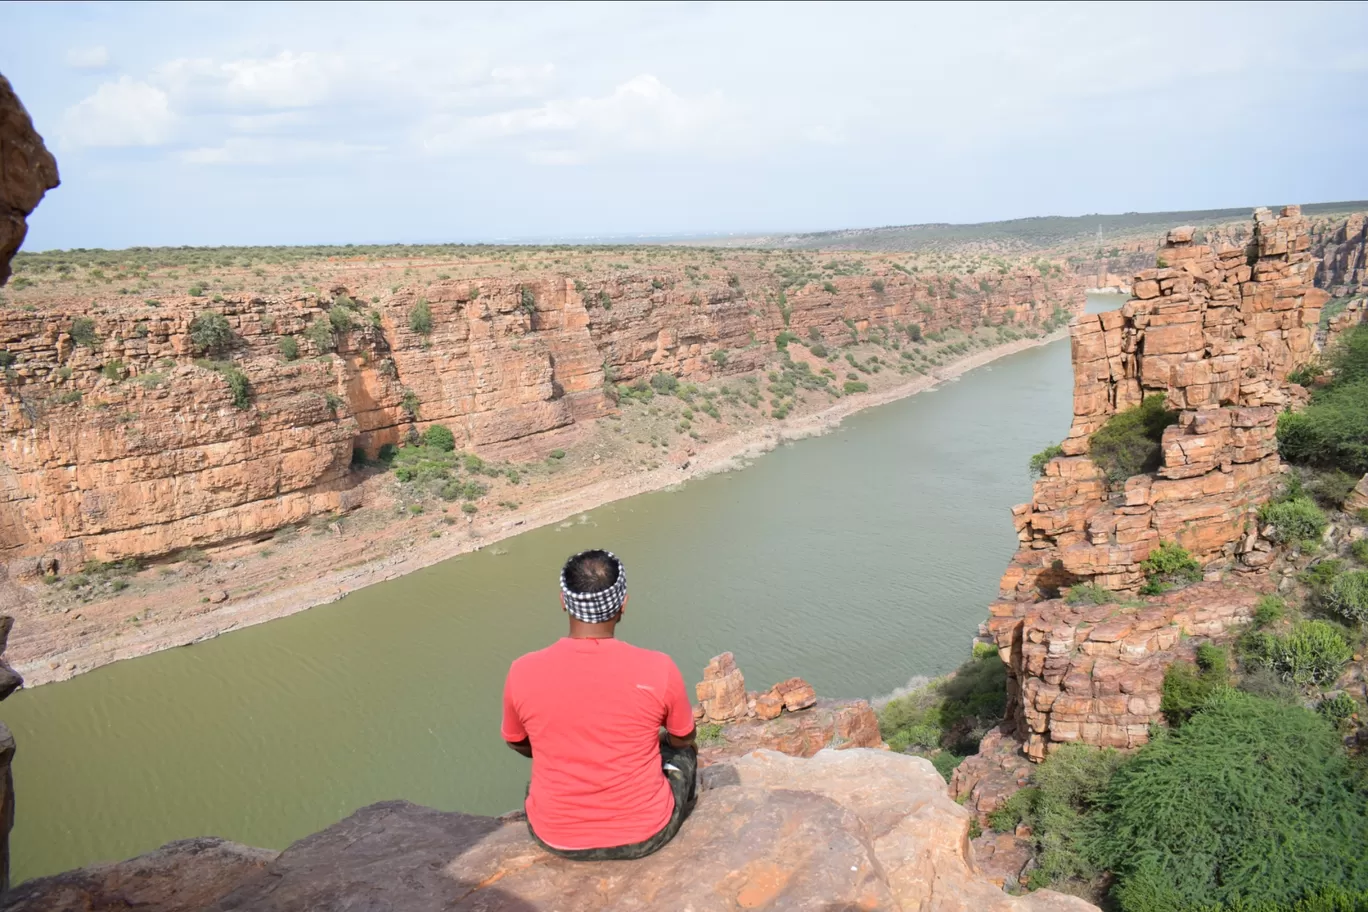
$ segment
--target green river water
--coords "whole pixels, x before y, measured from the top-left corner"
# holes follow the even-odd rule
[[[746,468],[612,504],[486,549],[355,593],[338,602],[194,645],[120,663],[13,696],[0,711],[16,737],[17,820],[12,839],[14,881],[147,851],[169,840],[210,834],[277,849],[374,801],[401,798],[444,809],[496,814],[519,806],[529,763],[508,751],[497,735],[501,686],[509,661],[564,634],[555,578],[566,554],[589,547],[609,547],[625,560],[632,599],[619,633],[627,641],[671,653],[691,683],[711,656],[731,649],[753,688],[801,674],[825,697],[866,697],[889,691],[916,675],[943,674],[963,660],[1016,541],[1007,509],[1029,497],[1028,456],[1062,437],[1069,423],[1072,385],[1067,341],[1003,358],[932,391],[854,415],[832,434],[783,446]]]

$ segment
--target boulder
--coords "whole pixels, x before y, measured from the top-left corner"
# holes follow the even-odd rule
[[[792,713],[813,706],[817,698],[814,688],[801,678],[794,677],[775,685],[772,692],[781,698],[784,708]]]
[[[703,680],[696,685],[695,694],[703,710],[703,720],[713,723],[725,722],[745,717],[748,709],[744,678],[731,652],[727,652],[713,658],[704,669]]]
[[[890,912],[1094,912],[1094,905],[1046,890],[1020,897],[1007,895],[976,867],[968,839],[970,813],[948,798],[943,781],[927,760],[883,751],[824,751],[806,761],[763,750],[705,770],[698,804],[676,838],[654,855],[632,862],[570,862],[551,856],[533,844],[521,820],[448,813],[397,801],[372,805],[280,852],[244,857],[242,848],[206,839],[223,855],[218,877],[210,853],[167,865],[186,844],[179,842],[139,859],[28,882],[4,908],[11,910],[182,912],[202,908],[209,912],[552,912],[679,910],[729,912],[744,909],[808,912],[863,909]]]
[[[44,146],[42,139],[35,131],[30,117],[5,77],[0,74],[0,287],[5,284],[10,275],[10,262],[25,238],[27,229],[26,219],[37,206],[47,191],[59,185],[56,161]]]

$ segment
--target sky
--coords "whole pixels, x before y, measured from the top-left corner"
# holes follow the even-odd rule
[[[27,249],[161,245],[463,242],[816,230],[930,222],[973,222],[1039,215],[1210,208],[1368,198],[1368,3],[1090,4],[697,3],[477,4],[0,3],[0,63],[59,163],[62,181],[31,218]]]

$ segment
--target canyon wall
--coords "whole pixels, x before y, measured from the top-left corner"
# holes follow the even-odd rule
[[[437,281],[421,288],[397,287],[357,304],[344,286],[289,297],[226,294],[213,301],[183,295],[142,303],[119,297],[51,300],[40,308],[0,310],[0,347],[7,364],[0,376],[0,561],[23,573],[73,570],[84,561],[162,555],[184,548],[262,535],[315,514],[353,508],[361,501],[353,453],[371,455],[436,422],[452,428],[460,448],[495,458],[539,458],[576,440],[588,422],[613,410],[604,380],[630,381],[664,371],[694,382],[748,372],[772,359],[779,331],[846,339],[851,330],[914,321],[927,332],[992,324],[1039,325],[1060,306],[1074,313],[1082,309],[1081,284],[1023,272],[1002,276],[985,288],[957,288],[953,278],[889,273],[878,278],[846,276],[786,292],[776,287],[774,274],[757,264],[705,280],[689,268],[630,269],[580,282],[562,275]],[[230,332],[207,346],[195,329],[205,312],[220,315]],[[295,340],[298,358],[282,356],[282,337]],[[412,317],[421,306],[430,312],[430,328]]]
[[[1189,597],[1135,608],[1068,606],[1057,599],[1062,589],[1088,581],[1118,592],[1134,592],[1145,580],[1140,564],[1160,542],[1177,541],[1204,564],[1252,571],[1272,563],[1274,546],[1260,537],[1254,513],[1275,492],[1283,468],[1276,447],[1276,414],[1306,394],[1285,378],[1314,355],[1314,332],[1327,293],[1312,287],[1316,266],[1305,221],[1296,207],[1285,207],[1279,215],[1257,209],[1250,247],[1198,245],[1188,227],[1171,231],[1154,267],[1136,274],[1133,299],[1117,311],[1081,317],[1073,324],[1074,419],[1060,455],[1047,462],[1029,503],[1013,509],[1020,546],[1004,576],[984,632],[997,642],[1009,670],[1009,708],[1030,757],[1041,759],[1051,743],[1071,741],[1129,747],[1145,741],[1149,724],[1157,720],[1162,673],[1184,633],[1212,634],[1248,616],[1253,600],[1224,596],[1205,606]],[[1163,432],[1161,461],[1155,472],[1111,480],[1089,455],[1090,438],[1108,419],[1152,394],[1163,394],[1178,420]]]
[[[1311,251],[1322,261],[1316,284],[1327,290],[1332,297],[1344,297],[1368,292],[1368,213],[1352,213],[1343,219],[1324,219],[1315,221],[1311,227]]]

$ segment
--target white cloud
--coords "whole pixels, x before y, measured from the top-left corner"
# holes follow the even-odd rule
[[[421,145],[431,153],[524,140],[531,144],[522,153],[530,160],[542,164],[573,163],[613,149],[640,152],[669,152],[713,146],[723,122],[731,119],[729,107],[719,92],[690,97],[681,96],[650,74],[641,74],[621,84],[607,95],[550,100],[540,105],[478,116],[433,118],[421,131]]]
[[[170,61],[156,71],[152,79],[163,86],[188,110],[215,109],[268,111],[316,106],[337,96],[348,77],[347,63],[342,57],[313,52],[295,53],[286,51],[267,59],[244,58],[221,63],[201,58],[181,58]]]
[[[110,55],[108,50],[104,45],[89,47],[68,49],[65,58],[66,65],[75,69],[83,69],[98,70],[107,68],[110,63]]]
[[[64,114],[62,136],[65,143],[78,146],[99,147],[153,146],[167,142],[171,136],[174,120],[166,92],[145,82],[138,82],[125,75],[116,81],[102,83],[93,94],[66,110]]]
[[[272,137],[230,137],[220,145],[195,148],[187,151],[181,156],[184,161],[196,164],[259,165],[270,165],[320,161],[333,161],[369,153],[384,151],[384,146],[359,144],[341,141],[297,139]]]

